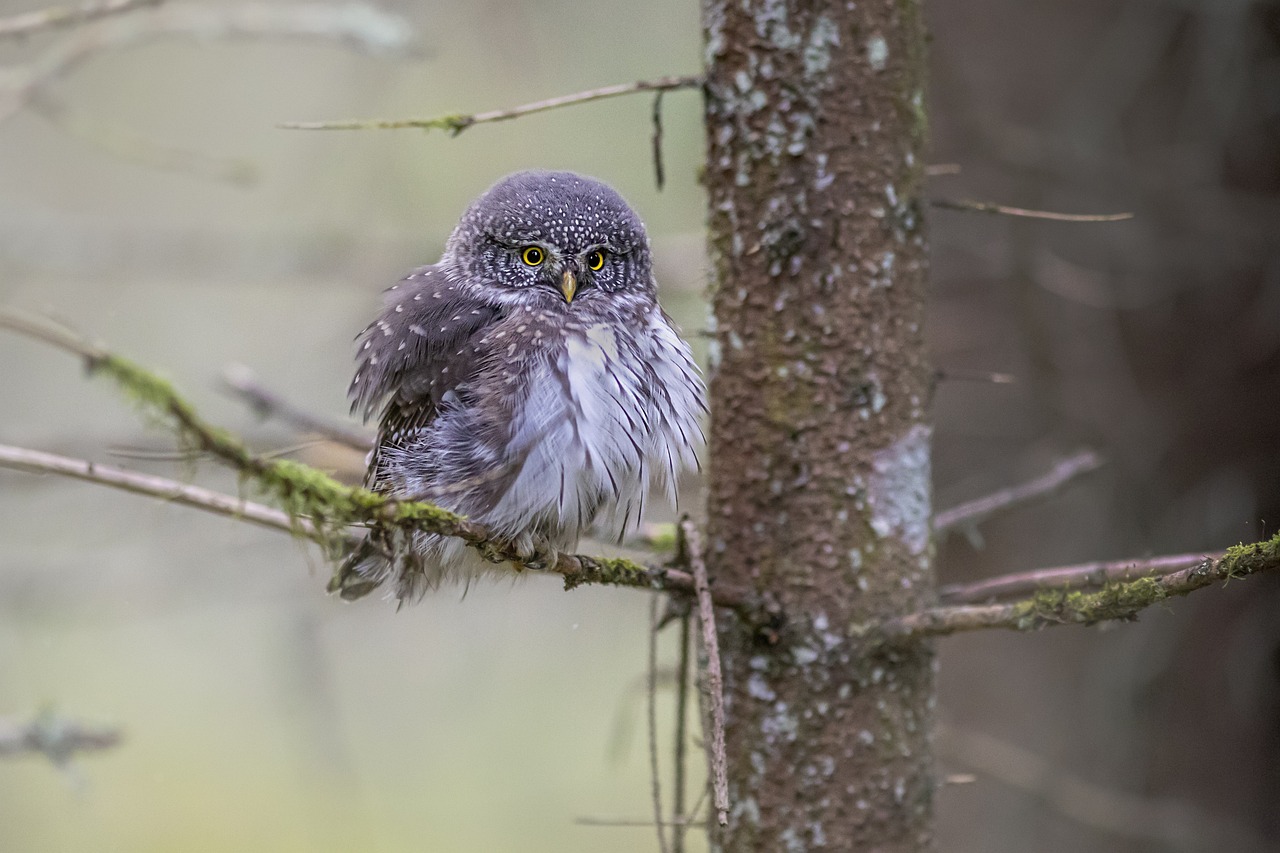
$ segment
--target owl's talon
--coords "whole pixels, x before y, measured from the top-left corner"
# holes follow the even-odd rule
[[[559,553],[554,549],[547,548],[539,551],[528,558],[520,561],[519,565],[524,568],[539,571],[549,571],[555,567],[559,559]]]

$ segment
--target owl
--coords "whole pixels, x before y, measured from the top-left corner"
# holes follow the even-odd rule
[[[357,339],[357,369],[349,391],[353,412],[379,417],[379,436],[369,460],[366,486],[391,497],[428,501],[481,523],[530,562],[574,548],[581,535],[593,528],[619,541],[639,520],[653,479],[674,499],[678,471],[696,463],[695,448],[702,439],[700,416],[706,412],[704,387],[688,347],[658,303],[649,243],[642,221],[614,189],[596,180],[566,172],[528,171],[506,176],[472,203],[451,235],[439,263],[419,268],[387,291],[382,312]],[[496,570],[456,538],[376,530],[341,564],[334,584],[344,598],[358,598],[385,582],[403,603],[448,578]]]

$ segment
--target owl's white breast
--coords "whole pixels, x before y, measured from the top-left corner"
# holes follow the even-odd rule
[[[594,522],[618,538],[638,522],[646,500],[651,470],[656,468],[671,489],[680,460],[691,461],[701,389],[685,346],[656,312],[665,336],[652,323],[640,336],[620,337],[609,323],[565,330],[559,345],[549,349],[536,368],[530,392],[513,423],[510,463],[519,467],[519,474],[485,521],[513,533],[535,526],[547,531],[564,546],[570,546]],[[682,383],[691,377],[695,385],[676,400],[663,385],[666,378]],[[691,403],[691,414],[667,411],[673,405]]]

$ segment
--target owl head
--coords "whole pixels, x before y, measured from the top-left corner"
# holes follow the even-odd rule
[[[569,172],[527,171],[506,176],[473,202],[449,238],[441,265],[456,280],[484,290],[486,297],[504,303],[555,305],[570,309],[605,303],[633,295],[654,299],[655,290],[648,239],[642,221],[615,190],[601,182]]]

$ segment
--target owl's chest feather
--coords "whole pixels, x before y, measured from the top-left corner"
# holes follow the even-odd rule
[[[519,471],[495,509],[490,522],[519,528],[534,523],[575,536],[599,517],[612,523],[618,533],[638,519],[648,489],[654,401],[642,378],[642,354],[634,345],[621,343],[610,323],[600,323],[581,329],[568,330],[542,353],[532,371],[526,398],[513,419],[507,461]]]

